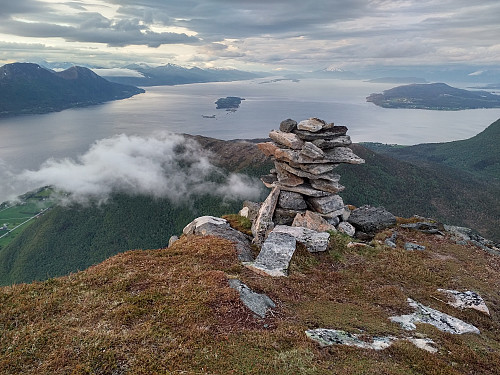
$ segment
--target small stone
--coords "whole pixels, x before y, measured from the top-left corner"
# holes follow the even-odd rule
[[[326,157],[330,162],[337,163],[361,164],[365,163],[364,159],[360,158],[359,156],[355,155],[351,149],[347,147],[337,147],[332,149],[325,152]]]
[[[310,142],[305,142],[302,147],[301,150],[300,155],[310,158],[314,160],[320,159],[324,159],[325,155],[323,151],[317,146]]]
[[[292,149],[302,149],[304,145],[304,141],[301,140],[296,134],[272,130],[269,134],[269,137],[274,141],[279,144],[283,145]]]
[[[274,185],[278,180],[277,176],[274,174],[270,174],[266,175],[260,177],[261,181],[265,184],[264,185],[269,188],[272,188],[276,185]]]
[[[297,129],[315,133],[323,129],[323,127],[327,125],[326,122],[317,118],[310,118],[310,119],[299,122],[297,126]]]
[[[178,236],[174,236],[176,235],[172,236],[171,236],[168,243],[168,247],[170,247],[179,239]]]
[[[280,130],[283,132],[291,132],[296,129],[297,125],[297,123],[296,121],[291,119],[289,119],[282,121],[280,124]]]
[[[255,292],[246,285],[237,279],[229,279],[228,282],[230,287],[235,290],[239,292],[240,298],[244,305],[261,318],[265,318],[268,310],[276,307],[276,305],[268,296],[264,294],[260,294]]]
[[[343,221],[338,224],[337,229],[339,232],[344,233],[351,237],[354,237],[355,233],[355,229],[350,223]]]
[[[274,213],[273,220],[273,221],[275,225],[290,225],[293,223],[295,216],[299,213],[295,210],[286,209],[280,208],[276,208]]]
[[[330,149],[336,147],[348,146],[352,144],[352,142],[349,136],[345,135],[330,139],[331,140],[319,139],[312,142],[312,143],[321,149],[325,150],[326,149]]]
[[[330,224],[322,217],[318,214],[314,212],[308,210],[303,213],[297,213],[293,221],[292,226],[295,227],[303,227],[319,232],[333,231],[335,232],[336,230],[334,226]]]
[[[302,195],[298,193],[287,191],[281,191],[279,197],[278,203],[278,207],[285,209],[295,210],[297,211],[301,210],[305,210],[307,207],[306,203]]]
[[[344,208],[344,203],[341,197],[337,195],[328,195],[328,196],[316,198],[308,198],[307,203],[312,207],[314,211],[324,214],[327,214]]]
[[[425,246],[414,243],[408,242],[407,241],[404,245],[405,250],[412,251],[416,250],[421,251],[425,250]]]

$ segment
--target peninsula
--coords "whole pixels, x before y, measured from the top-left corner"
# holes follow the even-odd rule
[[[400,86],[378,93],[372,94],[366,98],[367,102],[371,102],[381,107],[388,108],[422,109],[433,110],[459,110],[483,108],[500,108],[500,96],[484,91],[471,91],[452,87],[444,83],[433,83],[431,84],[413,84]]]

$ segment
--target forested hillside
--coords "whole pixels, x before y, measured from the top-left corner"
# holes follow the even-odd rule
[[[465,171],[477,176],[495,180],[500,183],[500,118],[483,131],[470,139],[451,142],[422,144],[411,146],[393,146],[369,143],[366,146],[380,153],[383,153],[397,159],[404,160],[419,164],[443,165],[443,166],[455,168],[461,172]]]

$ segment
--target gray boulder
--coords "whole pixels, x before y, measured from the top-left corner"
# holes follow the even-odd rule
[[[237,279],[229,279],[228,282],[230,287],[238,291],[240,295],[240,299],[246,307],[261,318],[265,318],[266,314],[268,310],[276,307],[275,303],[266,295],[257,293],[250,289],[248,286]]]
[[[392,226],[396,224],[396,217],[382,207],[374,207],[366,205],[352,211],[349,217],[348,222],[352,224],[357,230],[371,237],[378,231]]]
[[[326,250],[328,246],[330,237],[329,233],[323,232],[319,233],[313,230],[303,227],[292,227],[283,225],[279,225],[274,228],[273,233],[287,234],[295,238],[296,241],[303,244],[309,252],[321,252]]]
[[[318,212],[322,214],[326,214],[343,209],[344,207],[344,202],[340,196],[331,194],[327,196],[315,198],[315,197],[307,199],[307,202],[311,207],[313,211]]]
[[[297,122],[294,120],[290,119],[286,119],[280,123],[280,130],[283,132],[291,132],[296,129],[297,125]]]
[[[183,234],[188,235],[193,234],[206,236],[209,235],[215,236],[229,240],[235,244],[238,259],[243,262],[250,262],[254,260],[252,253],[250,238],[242,233],[230,227],[229,223],[224,219],[211,216],[204,216],[195,219],[183,229]]]

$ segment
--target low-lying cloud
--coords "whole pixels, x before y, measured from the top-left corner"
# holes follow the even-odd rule
[[[145,195],[157,198],[168,198],[174,202],[182,201],[188,199],[194,194],[212,194],[228,199],[256,199],[260,196],[261,186],[256,180],[244,175],[234,174],[226,175],[209,161],[209,155],[195,142],[170,133],[164,133],[147,137],[120,135],[96,141],[87,152],[76,159],[49,159],[36,171],[28,170],[21,173],[17,178],[31,186],[52,186],[57,190],[67,193],[67,201],[80,203],[97,202],[104,202],[114,193],[126,193],[132,195]]]

